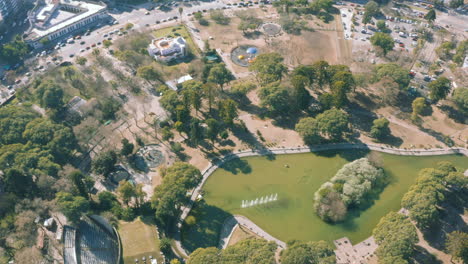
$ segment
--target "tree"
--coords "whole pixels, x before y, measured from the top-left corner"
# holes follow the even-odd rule
[[[305,88],[308,83],[308,81],[307,77],[300,75],[296,75],[291,78],[292,88],[293,88],[290,93],[292,101],[292,105],[297,107],[296,108],[300,110],[305,110],[309,105],[309,104],[311,97],[309,93]]]
[[[67,219],[73,223],[77,223],[80,219],[81,215],[86,214],[90,206],[88,201],[84,197],[80,196],[73,196],[72,194],[63,192],[58,192],[56,195],[57,204],[63,213],[67,218]]]
[[[137,69],[137,75],[142,78],[148,81],[154,81],[159,80],[161,79],[161,75],[152,65],[148,65],[146,66],[142,66]]]
[[[69,177],[71,181],[76,189],[76,193],[86,198],[90,197],[89,196],[88,194],[92,189],[94,185],[94,181],[91,177],[87,176],[86,176],[79,171],[75,170],[69,174]]]
[[[207,133],[207,138],[211,140],[213,144],[217,137],[220,131],[218,122],[216,119],[210,118],[205,121],[207,128],[206,135]]]
[[[208,81],[218,84],[220,87],[222,91],[223,89],[224,84],[229,83],[233,78],[233,77],[230,71],[226,68],[224,64],[220,63],[211,68],[210,73],[209,71]]]
[[[447,235],[446,243],[445,245],[448,252],[452,257],[454,257],[459,260],[463,261],[463,263],[468,263],[468,233],[460,231],[453,231]]]
[[[392,78],[385,76],[373,87],[375,87],[376,95],[381,104],[393,106],[397,105],[400,93],[400,89],[399,84],[392,79]]]
[[[345,113],[337,109],[331,109],[317,115],[316,119],[317,123],[317,127],[322,135],[332,140],[340,139],[344,132],[348,131],[348,115]]]
[[[15,63],[21,59],[26,55],[27,55],[29,51],[29,47],[28,46],[22,39],[20,35],[16,35],[11,42],[7,43],[0,47],[0,57],[11,63]]]
[[[346,215],[347,209],[351,206],[358,206],[369,200],[368,194],[380,190],[385,181],[385,175],[382,169],[380,169],[371,164],[367,158],[361,158],[347,164],[342,167],[328,182],[324,183],[314,195],[314,208],[319,217],[326,221],[330,221],[334,222],[344,220]]]
[[[431,23],[433,23],[435,21],[436,17],[436,13],[434,9],[430,9],[426,14],[425,16],[424,14],[424,19],[425,19]]]
[[[364,7],[365,11],[365,15],[372,17],[373,17],[377,16],[380,12],[380,10],[379,6],[376,2],[372,1],[369,1]]]
[[[84,65],[85,65],[87,61],[88,60],[84,57],[78,56],[80,57],[76,57],[76,63],[83,66]]]
[[[208,247],[210,248],[199,248],[194,251],[190,254],[189,258],[186,263],[189,264],[194,264],[215,263],[219,263],[220,261],[219,251],[217,248],[213,247]]]
[[[132,198],[136,196],[136,191],[134,185],[128,181],[124,180],[123,180],[119,182],[119,185],[117,189],[117,192],[122,200],[126,206],[128,206],[130,201],[132,200]]]
[[[445,99],[448,94],[449,94],[451,87],[451,83],[449,79],[443,76],[438,78],[430,83],[429,83],[428,87],[430,91],[429,97],[432,101],[436,103],[440,100]]]
[[[329,82],[329,78],[328,69],[329,65],[328,62],[324,61],[318,61],[311,65],[311,66],[313,70],[315,79],[318,85],[319,85],[321,89],[324,83]]]
[[[186,200],[186,192],[198,185],[198,184],[202,178],[200,171],[196,168],[188,163],[176,162],[172,166],[160,171],[163,178],[162,184],[156,187],[151,200],[153,209],[156,210],[155,216],[162,224],[167,225],[174,223],[173,219],[178,215],[178,209]]]
[[[212,20],[216,22],[217,24],[224,25],[228,25],[230,22],[230,18],[224,15],[223,11],[219,10],[214,10],[210,12],[210,16]]]
[[[413,108],[412,115],[412,120],[414,120],[418,119],[418,115],[422,114],[423,112],[427,107],[425,98],[421,97],[417,97],[412,103],[412,110]]]
[[[201,129],[200,123],[198,119],[192,119],[190,122],[189,140],[190,140],[192,144],[196,145],[203,139],[203,135]]]
[[[381,48],[383,52],[384,56],[390,51],[392,50],[394,46],[394,42],[393,38],[389,35],[385,33],[381,32],[376,32],[370,39],[370,41],[373,46]]]
[[[255,73],[258,81],[263,85],[265,85],[282,79],[283,74],[287,73],[287,67],[283,63],[283,58],[280,54],[276,53],[264,53],[257,56],[255,60],[249,65],[249,70]]]
[[[177,259],[172,259],[170,262],[170,264],[181,264],[179,260]]]
[[[124,30],[128,30],[127,31],[133,28],[134,26],[135,25],[131,23],[127,23],[124,28],[126,29]]]
[[[301,136],[306,144],[310,145],[318,143],[321,141],[320,132],[317,126],[317,122],[314,118],[310,117],[307,117],[303,118],[296,124],[295,129]]]
[[[162,138],[164,141],[168,141],[174,138],[174,135],[170,128],[171,127],[164,127],[162,130]]]
[[[379,245],[376,254],[380,260],[390,261],[391,260],[398,260],[398,262],[385,262],[385,264],[398,263],[405,263],[400,260],[409,260],[414,251],[414,247],[418,240],[416,229],[406,216],[403,215],[396,212],[390,212],[379,221],[378,225],[374,228],[373,233],[374,238],[378,245]]]
[[[380,119],[376,119],[373,121],[373,125],[370,132],[371,136],[376,139],[381,140],[386,137],[390,135],[389,123],[388,119],[384,118],[378,118]]]
[[[281,264],[309,264],[314,263],[329,264],[336,263],[336,258],[335,254],[331,245],[324,241],[312,242],[304,242],[293,240],[287,242],[287,248],[282,252],[281,259]]]
[[[208,105],[210,113],[212,110],[213,104],[214,104],[218,94],[219,94],[219,91],[216,86],[212,83],[206,83],[202,85],[203,93],[206,97],[208,101]]]
[[[178,10],[180,16],[182,19],[183,11],[184,10],[183,7],[179,7]]]
[[[13,193],[20,197],[25,197],[31,195],[31,191],[33,190],[34,184],[32,177],[15,168],[7,169],[3,179],[4,190],[9,193]]]
[[[455,88],[453,95],[453,100],[461,111],[468,114],[468,88],[461,87],[456,89]]]
[[[102,42],[104,47],[107,48],[108,48],[112,45],[112,41],[105,39],[107,40],[103,40],[103,42]]]
[[[261,106],[265,107],[268,111],[275,115],[284,114],[288,112],[291,108],[288,90],[284,87],[278,82],[274,82],[267,85],[258,90],[258,95],[261,101]]]
[[[112,150],[108,151],[107,151],[99,153],[95,159],[93,160],[92,165],[94,172],[101,174],[107,177],[109,173],[113,171],[116,163],[117,161],[117,154]]]
[[[126,156],[131,155],[134,149],[134,144],[129,142],[128,139],[124,138],[121,141],[122,146],[121,151],[121,155]]]
[[[234,120],[238,115],[236,103],[232,100],[230,99],[226,99],[219,102],[219,114],[222,120],[226,125],[231,126],[233,125],[234,121]]]
[[[377,27],[380,31],[385,32],[388,30],[385,20],[378,20],[376,24]]]
[[[36,90],[35,93],[36,98],[39,100],[41,106],[48,108],[57,109],[62,108],[64,103],[63,100],[63,96],[64,96],[62,88],[56,84],[50,81],[46,81],[41,83]]]
[[[384,77],[388,77],[399,85],[400,89],[403,89],[407,87],[410,81],[410,78],[407,70],[397,64],[393,63],[390,63],[386,64],[381,64],[377,65],[376,70],[376,77],[379,81],[384,79]]]
[[[108,120],[115,119],[115,115],[117,111],[121,108],[121,103],[112,97],[106,97],[108,98],[104,98],[103,100],[99,102],[99,107],[102,112],[104,121],[105,120]]]
[[[307,86],[311,86],[314,83],[315,79],[315,71],[313,66],[311,65],[300,65],[296,67],[291,74],[291,78],[293,78],[296,76],[303,76],[307,78],[308,82],[307,81]]]

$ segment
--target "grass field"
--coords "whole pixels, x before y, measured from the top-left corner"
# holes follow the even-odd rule
[[[119,232],[123,246],[123,256],[125,264],[135,263],[136,258],[141,259],[144,255],[148,261],[150,255],[157,259],[158,263],[162,263],[163,260],[159,250],[159,241],[156,226],[151,218],[139,218],[131,222],[119,221]]]
[[[227,163],[223,169],[218,169],[207,181],[203,189],[205,201],[196,205],[192,214],[197,218],[197,223],[191,227],[184,227],[182,236],[184,244],[188,249],[193,249],[199,246],[215,246],[218,242],[218,232],[226,216],[230,214],[239,214],[247,217],[272,235],[284,241],[292,239],[309,240],[322,240],[331,241],[346,236],[354,243],[359,242],[368,237],[382,216],[391,211],[399,211],[401,199],[404,194],[413,183],[420,169],[433,166],[440,161],[451,161],[458,167],[466,169],[468,158],[458,155],[421,157],[399,156],[380,153],[379,156],[383,164],[383,168],[391,180],[389,184],[375,201],[366,211],[350,211],[347,220],[339,224],[327,224],[317,217],[313,209],[313,196],[315,191],[326,181],[330,178],[346,163],[366,154],[354,150],[347,152],[329,152],[283,155],[278,155],[272,158],[262,157],[252,157],[240,159]],[[278,193],[278,201],[247,208],[240,208],[242,200],[250,200]]]

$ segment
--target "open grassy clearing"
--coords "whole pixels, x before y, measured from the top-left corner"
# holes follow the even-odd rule
[[[467,157],[457,155],[445,156],[417,157],[400,156],[378,153],[383,165],[384,170],[391,178],[391,182],[374,202],[364,211],[351,211],[347,220],[339,224],[327,224],[317,217],[313,209],[313,196],[315,191],[326,181],[330,178],[346,163],[367,153],[356,151],[340,151],[338,152],[328,152],[286,155],[278,155],[271,159],[264,157],[253,157],[236,160],[227,163],[223,169],[218,169],[208,180],[204,188],[204,202],[197,204],[193,213],[197,220],[197,224],[183,229],[183,240],[186,247],[192,249],[201,246],[212,246],[217,244],[218,232],[225,217],[231,214],[239,214],[247,217],[272,235],[284,241],[292,239],[311,240],[325,240],[330,241],[346,236],[354,243],[359,242],[369,236],[381,217],[390,211],[399,209],[402,196],[413,183],[420,169],[433,166],[440,161],[450,161],[460,168],[466,167]],[[258,206],[240,209],[242,200],[250,200],[278,193],[278,201]],[[290,168],[285,167],[286,163]]]
[[[228,246],[234,245],[235,244],[240,241],[252,238],[258,238],[258,236],[246,228],[242,226],[238,225],[233,232],[228,242]]]
[[[123,255],[124,263],[134,263],[135,258],[141,259],[144,255],[148,260],[150,255],[157,259],[158,263],[162,263],[162,257],[159,248],[159,242],[156,226],[153,222],[153,220],[148,218],[139,218],[131,222],[119,221],[119,233],[122,241],[123,249]]]

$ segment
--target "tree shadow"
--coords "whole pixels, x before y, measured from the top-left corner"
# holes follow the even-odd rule
[[[443,105],[439,108],[445,113],[452,119],[458,123],[464,124],[468,124],[468,115],[466,115],[451,106],[447,105]]]
[[[420,246],[415,246],[414,255],[413,253],[412,259],[414,264],[442,264],[443,262],[441,261],[435,256],[429,252],[424,248]]]
[[[220,165],[220,168],[224,170],[228,171],[235,175],[239,173],[247,174],[251,173],[252,169],[248,162],[237,157],[235,157],[224,163]]]
[[[426,133],[432,136],[437,139],[437,140],[446,144],[447,146],[452,147],[454,144],[453,140],[450,137],[443,134],[432,129],[423,127],[422,125],[418,125],[418,128],[425,133]]]
[[[279,127],[287,129],[295,129],[295,126],[298,122],[303,116],[303,112],[294,112],[296,113],[291,113],[279,115],[271,116],[269,116],[273,119],[272,124]]]
[[[191,252],[198,248],[217,247],[219,240],[220,232],[225,220],[232,215],[218,207],[206,204],[206,201],[201,201],[194,204],[190,216],[195,217],[196,223],[192,225],[185,223],[182,225],[181,234],[182,242],[185,248]]]
[[[245,32],[244,31],[243,36],[248,39],[253,40],[260,38],[260,36],[263,34],[259,31],[255,30],[256,31],[251,31]]]
[[[360,158],[367,156],[370,152],[370,150],[368,149],[353,149],[352,151],[348,150],[322,150],[314,152],[317,156],[332,158],[338,155],[339,156],[347,161],[353,161]]]
[[[401,138],[395,136],[390,134],[383,138],[378,141],[379,142],[385,144],[394,146],[398,147],[402,145],[403,141]]]

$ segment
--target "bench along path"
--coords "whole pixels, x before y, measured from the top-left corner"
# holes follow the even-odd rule
[[[255,150],[250,150],[237,152],[227,155],[218,161],[209,165],[202,173],[203,178],[200,183],[192,192],[191,199],[188,205],[183,207],[177,226],[177,232],[174,238],[177,249],[176,252],[186,255],[179,257],[184,257],[188,256],[188,252],[183,248],[180,237],[180,230],[183,222],[190,212],[194,203],[199,195],[204,184],[210,175],[223,164],[233,159],[252,156],[274,155],[281,154],[290,154],[314,152],[329,150],[365,149],[397,155],[418,156],[451,155],[449,154],[462,154],[468,157],[468,149],[464,148],[451,148],[429,149],[402,149],[373,144],[369,144],[341,143],[336,144],[329,144],[304,147],[290,148],[266,148]],[[279,247],[285,248],[285,243],[277,239],[270,235],[247,218],[242,216],[235,216],[236,220],[242,223],[250,229],[252,226],[252,231],[257,232],[266,239],[277,243]]]

